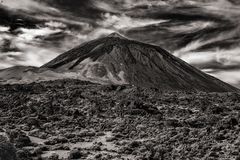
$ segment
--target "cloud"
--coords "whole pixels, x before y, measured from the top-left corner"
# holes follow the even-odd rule
[[[112,33],[113,31],[109,29],[100,28],[94,29],[92,32],[90,28],[87,24],[81,23],[83,26],[87,26],[83,30],[79,31],[70,29],[64,23],[56,21],[49,21],[44,24],[44,26],[38,26],[38,28],[20,28],[16,30],[16,34],[11,34],[13,33],[8,32],[8,27],[0,27],[5,32],[0,32],[0,44],[3,45],[8,40],[9,44],[4,51],[0,52],[0,69],[17,65],[32,66],[40,66],[56,57],[57,56],[62,53],[84,42]],[[17,51],[10,51],[12,47],[17,49]],[[59,40],[56,36],[60,36]]]
[[[0,61],[1,61],[0,65],[0,69],[1,69],[14,66],[16,65],[25,66],[41,66],[42,64],[48,62],[50,58],[51,59],[55,58],[56,52],[52,51],[48,49],[45,49],[28,45],[24,46],[21,48],[24,49],[24,52],[7,52],[3,54],[0,55]],[[49,54],[46,54],[47,53]]]
[[[223,81],[227,83],[232,84],[232,85],[237,87],[240,88],[240,69],[237,69],[237,70],[219,71],[211,73],[209,74],[217,78],[222,80]]]
[[[145,5],[150,6],[155,5],[159,5],[163,6],[169,4],[169,2],[162,0],[116,0],[114,1],[115,3],[120,1],[120,4],[119,3],[117,4],[122,6],[124,8],[132,8],[136,6],[141,6]]]
[[[25,42],[26,43],[30,42],[36,38],[38,36],[47,36],[51,34],[57,33],[63,31],[60,29],[53,29],[45,27],[44,28],[32,29],[21,28],[18,30],[22,32],[23,33],[19,34],[18,39]]]
[[[230,68],[234,66],[239,66],[240,68],[240,48],[232,48],[234,49],[224,50],[214,50],[210,51],[194,52],[190,52],[183,54],[185,55],[178,56],[182,59],[188,63],[189,63],[195,66],[201,66],[206,69],[206,68],[209,69],[209,67],[215,67],[212,69],[217,69]],[[213,64],[215,63],[218,63],[218,65]]]
[[[167,21],[165,20],[160,20],[146,19],[132,18],[123,14],[119,15],[117,15],[113,14],[107,13],[103,15],[103,20],[98,22],[99,25],[105,28],[112,28],[114,30],[118,30],[130,28],[140,27],[154,24],[158,24]]]
[[[195,21],[191,22],[186,24],[187,23],[180,25],[182,24],[175,26],[171,26],[169,27],[169,31],[176,32],[181,32],[186,33],[186,32],[188,33],[194,31],[202,30],[206,28],[213,27],[211,26],[217,25],[213,22],[209,21]]]
[[[45,25],[52,28],[66,28],[67,26],[67,25],[61,22],[53,21],[48,21],[50,22],[46,22]]]
[[[5,41],[8,41],[8,46],[5,46],[10,48],[4,49],[0,55],[0,68],[10,67],[16,65],[24,65],[39,66],[53,58],[58,54],[59,54],[56,49],[47,47],[47,48],[42,47],[41,44],[45,42],[43,41],[37,37],[42,37],[40,36],[46,37],[50,36],[52,34],[58,33],[63,31],[60,29],[53,28],[47,27],[40,27],[35,29],[19,28],[17,31],[18,34],[11,34],[10,32],[6,32],[0,33],[0,44],[4,44]],[[12,47],[17,49],[17,51],[10,51]]]
[[[119,11],[115,9],[117,8],[112,5],[106,2],[100,1],[94,1],[94,4],[97,8],[102,9],[108,12],[114,12],[114,13]]]
[[[10,9],[17,10],[21,10],[35,12],[40,10],[46,12],[50,12],[48,11],[54,12],[58,12],[58,10],[57,9],[43,4],[33,0],[2,0],[2,5],[9,8]]]
[[[11,27],[1,26],[0,27],[0,32],[8,32],[10,28]]]
[[[199,53],[194,52],[190,52],[190,53],[185,54],[179,57],[180,58],[187,62],[188,63],[192,64],[193,65],[205,64],[213,61],[217,59],[216,56],[215,52],[214,54],[213,54],[209,52],[197,52]]]

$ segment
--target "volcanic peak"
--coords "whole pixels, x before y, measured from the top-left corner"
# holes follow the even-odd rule
[[[117,32],[114,32],[112,33],[106,37],[110,37],[124,39],[128,39],[122,35],[121,34]]]
[[[169,53],[160,47],[128,39],[118,33],[113,33],[108,36],[90,41],[62,54],[53,60],[42,66],[41,68],[52,69],[62,72],[80,75],[86,79],[102,81],[115,84],[128,84],[145,87],[155,87],[164,90],[187,90],[210,91],[220,92],[229,91],[237,91],[237,89],[211,76],[204,73]]]

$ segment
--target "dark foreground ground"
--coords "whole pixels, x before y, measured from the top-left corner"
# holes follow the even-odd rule
[[[187,93],[179,92],[169,93],[163,92],[153,89],[142,89],[131,86],[104,86],[73,80],[64,80],[60,81],[35,83],[27,85],[10,85],[0,86],[0,160],[13,160],[17,159],[21,160],[40,159],[54,160],[63,159],[97,159],[101,160],[116,159],[150,160],[187,159],[191,160],[200,159],[206,159],[211,160],[213,159],[240,160],[240,95],[235,93]]]

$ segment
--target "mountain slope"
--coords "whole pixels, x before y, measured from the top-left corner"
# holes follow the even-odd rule
[[[187,90],[210,91],[220,92],[231,91],[236,91],[237,89],[219,80],[204,73],[172,55],[160,47],[131,40],[128,39],[116,33],[109,35],[109,36],[91,41],[83,44],[69,51],[64,53],[41,67],[41,68],[50,69],[63,73],[70,72],[90,80],[99,80],[116,84],[130,84],[138,86],[151,87],[155,87],[164,90]]]

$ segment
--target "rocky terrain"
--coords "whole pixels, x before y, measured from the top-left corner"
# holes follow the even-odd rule
[[[141,88],[129,85],[102,85],[76,80],[59,80],[55,81],[27,84],[1,85],[0,88],[0,160],[39,160],[43,159],[47,160],[70,159],[93,159],[106,160],[111,159],[120,160],[124,159],[135,160],[201,159],[212,160],[216,159],[235,160],[240,160],[240,95],[236,93],[172,92],[163,92],[157,89]]]

